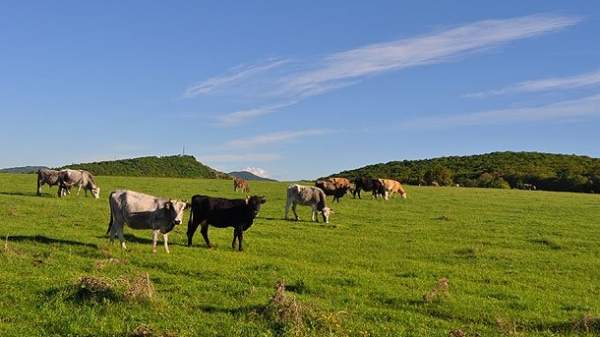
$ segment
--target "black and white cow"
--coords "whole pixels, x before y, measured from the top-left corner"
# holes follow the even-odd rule
[[[184,211],[187,206],[186,202],[176,200],[160,198],[137,192],[126,190],[118,190],[111,193],[109,197],[110,215],[110,221],[107,233],[110,237],[111,243],[118,235],[122,248],[126,250],[125,240],[123,231],[126,224],[133,229],[151,229],[153,232],[153,252],[156,252],[157,241],[159,232],[163,234],[164,247],[167,253],[169,253],[168,242],[168,233],[177,225],[181,224]]]
[[[194,195],[191,201],[191,214],[189,219],[187,232],[188,242],[188,246],[192,246],[192,238],[200,224],[202,235],[209,249],[211,246],[208,236],[208,226],[211,225],[219,228],[234,227],[234,232],[232,244],[232,248],[235,249],[235,243],[238,239],[239,247],[239,251],[243,251],[243,232],[250,228],[261,207],[267,200],[261,196],[254,196],[243,199],[228,199],[212,197],[201,195]]]
[[[287,200],[285,210],[285,218],[287,221],[290,205],[296,219],[298,222],[299,218],[296,212],[296,205],[312,206],[312,221],[318,221],[317,214],[319,211],[322,215],[324,222],[329,223],[329,216],[334,211],[326,206],[326,195],[323,190],[317,187],[309,186],[305,186],[297,184],[288,185],[287,194]]]

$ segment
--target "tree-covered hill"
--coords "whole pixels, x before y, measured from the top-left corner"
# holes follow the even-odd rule
[[[158,177],[202,178],[230,178],[225,174],[213,169],[199,162],[192,156],[166,156],[162,157],[150,156],[146,157],[109,161],[75,164],[68,165],[62,168],[81,169],[87,170],[96,175],[113,176],[135,176]]]
[[[530,152],[496,152],[480,155],[443,157],[431,159],[395,161],[366,166],[361,168],[341,172],[332,176],[356,177],[361,176],[388,178],[396,179],[406,184],[443,185],[452,185],[457,184],[468,187],[531,188],[559,191],[592,192],[600,192],[600,159],[585,156]]]

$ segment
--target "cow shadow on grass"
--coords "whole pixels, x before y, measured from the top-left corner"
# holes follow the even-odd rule
[[[19,196],[34,197],[39,198],[40,196],[38,196],[36,192],[16,192],[0,191],[0,195],[15,196]],[[42,197],[46,196],[50,196],[50,194],[44,193],[41,196]]]
[[[153,240],[149,238],[139,237],[132,234],[126,233],[124,235],[125,241],[126,243],[130,242],[134,243],[147,244],[152,244]],[[187,243],[184,244],[172,241],[171,242],[171,237],[169,237],[169,246],[187,246]],[[99,239],[104,239],[108,241],[110,239],[109,235],[100,235],[95,237]],[[161,235],[159,235],[159,239],[158,242],[162,244],[162,239],[163,239]],[[118,237],[116,237],[114,241],[117,242],[119,241]]]
[[[263,313],[266,309],[266,305],[252,305],[237,307],[230,308],[226,307],[221,307],[213,305],[200,305],[195,307],[203,312],[210,313],[223,313],[230,314],[236,316],[243,315],[247,315],[251,313]]]
[[[82,242],[78,241],[62,239],[58,238],[53,238],[42,235],[34,235],[30,236],[24,235],[18,235],[14,236],[8,236],[8,242],[29,242],[47,244],[56,244],[76,246],[82,247],[95,248],[99,247],[95,244]]]

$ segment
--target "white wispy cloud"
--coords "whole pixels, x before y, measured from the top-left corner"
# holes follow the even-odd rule
[[[234,126],[244,122],[249,119],[272,113],[272,112],[297,103],[294,101],[289,102],[260,107],[237,111],[219,116],[215,119],[217,119],[216,125],[221,126]]]
[[[445,116],[437,116],[417,119],[402,124],[401,129],[409,130],[445,128],[469,126],[499,124],[520,123],[551,120],[558,120],[558,121],[582,118],[593,116],[600,116],[600,94],[572,100],[567,100],[555,103],[532,107],[512,108],[486,111],[468,114]]]
[[[225,74],[213,77],[190,86],[184,92],[183,97],[188,98],[194,97],[200,95],[204,95],[213,93],[223,88],[235,85],[243,80],[248,78],[281,66],[289,62],[288,60],[278,59],[270,59],[264,63],[258,64],[237,66],[231,69]]]
[[[243,162],[249,163],[254,162],[265,162],[274,161],[278,160],[282,158],[280,154],[272,153],[227,153],[223,154],[216,154],[202,155],[197,157],[201,162],[216,163]]]
[[[549,78],[520,82],[500,89],[471,93],[464,95],[464,97],[473,98],[483,98],[491,96],[518,93],[525,93],[551,91],[565,90],[600,85],[600,70],[574,76]]]
[[[242,170],[242,171],[246,171],[251,173],[255,175],[260,177],[269,178],[270,176],[269,172],[264,169],[256,167],[247,167]]]
[[[312,136],[324,135],[333,132],[332,130],[322,129],[305,129],[307,130],[284,131],[270,133],[258,135],[253,137],[236,139],[230,141],[224,144],[227,147],[244,148],[276,143]]]
[[[245,109],[221,117],[221,125],[234,125],[251,118],[268,114],[297,102],[304,98],[321,94],[357,83],[366,78],[387,72],[418,66],[446,62],[510,42],[564,29],[581,21],[580,17],[553,15],[546,14],[494,20],[485,20],[450,28],[425,35],[382,43],[373,44],[341,52],[330,54],[315,60],[307,61],[285,62],[277,59],[273,64],[253,66],[207,80],[186,89],[184,96],[189,97],[210,94],[217,88],[225,90],[230,88],[232,93],[239,94],[241,87],[249,89],[240,91],[257,93],[256,98],[264,100],[262,107]],[[281,104],[281,101],[294,103]]]

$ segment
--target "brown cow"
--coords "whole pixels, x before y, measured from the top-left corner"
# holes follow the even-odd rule
[[[352,186],[352,184],[349,179],[345,178],[331,177],[333,178],[327,178],[322,180],[318,180],[315,184],[315,186],[320,188],[324,191],[326,195],[333,195],[333,201],[339,202],[342,197],[348,192]]]
[[[387,200],[395,193],[399,193],[403,199],[407,198],[407,195],[405,191],[400,182],[390,179],[379,179],[379,180],[382,184],[384,188],[384,199]]]
[[[249,193],[250,191],[248,181],[244,179],[237,177],[233,177],[233,181],[234,191],[238,192],[236,191],[240,190],[243,191],[245,193]]]

